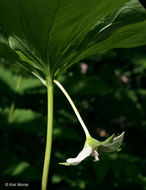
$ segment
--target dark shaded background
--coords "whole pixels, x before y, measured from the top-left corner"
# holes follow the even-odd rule
[[[61,75],[58,79],[72,97],[88,128],[93,137],[99,140],[103,140],[113,133],[119,134],[123,131],[127,132],[120,152],[106,155],[100,155],[100,161],[97,163],[92,162],[93,158],[90,157],[77,166],[71,167],[65,167],[58,164],[60,162],[64,162],[67,158],[76,156],[82,148],[85,140],[85,137],[81,127],[70,105],[58,87],[54,86],[54,120],[53,143],[48,190],[80,190],[84,189],[89,190],[95,189],[102,190],[108,189],[109,190],[146,190],[146,150],[145,146],[146,134],[146,47],[130,49],[119,49],[103,53],[87,59],[75,65],[64,74]],[[0,184],[0,189],[17,189],[15,188],[5,187],[5,183],[23,182],[29,184],[29,188],[19,188],[22,189],[40,189],[45,146],[47,103],[46,90],[40,81],[14,64],[2,59],[0,61]]]

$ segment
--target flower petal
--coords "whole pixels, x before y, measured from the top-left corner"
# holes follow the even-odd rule
[[[82,151],[76,156],[78,157],[72,158],[67,159],[65,163],[61,163],[59,164],[67,166],[72,165],[77,165],[78,164],[87,157],[91,155],[92,151],[92,147],[88,146],[86,146],[86,147],[82,149]]]

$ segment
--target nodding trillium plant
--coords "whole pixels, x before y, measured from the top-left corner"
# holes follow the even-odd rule
[[[42,190],[47,190],[47,185],[49,168],[52,142],[53,114],[53,82],[59,86],[60,83],[56,80],[57,76],[68,68],[73,64],[92,55],[115,48],[127,48],[139,46],[146,44],[146,12],[144,8],[138,0],[71,0],[44,0],[42,4],[42,0],[0,0],[0,56],[18,64],[30,72],[39,79],[40,79],[47,89],[48,99],[48,110],[47,135],[45,155],[42,182]],[[88,156],[92,154],[97,162],[98,159],[98,151],[103,150],[116,150],[121,144],[124,133],[118,137],[114,138],[114,136],[106,143],[97,141],[91,138],[87,129],[71,99],[67,93],[64,93],[70,102],[85,132],[87,137],[84,148],[76,158],[67,160],[67,165],[74,165],[78,163]]]

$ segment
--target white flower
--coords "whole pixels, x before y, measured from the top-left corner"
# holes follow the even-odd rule
[[[90,155],[94,157],[94,162],[95,162],[99,161],[99,154],[97,150],[97,149],[102,152],[113,152],[117,150],[121,145],[124,137],[124,132],[123,133],[117,137],[114,138],[115,135],[110,136],[109,138],[102,142],[100,142],[90,136],[87,137],[85,144],[81,152],[75,158],[71,158],[67,159],[65,163],[59,163],[62,165],[68,166],[72,165],[76,165],[78,164],[85,159],[90,156]]]

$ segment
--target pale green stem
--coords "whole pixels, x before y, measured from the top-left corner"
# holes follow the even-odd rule
[[[47,190],[48,175],[49,171],[50,160],[51,154],[52,140],[52,136],[53,120],[53,86],[52,84],[48,84],[47,86],[47,90],[48,104],[48,111],[47,126],[47,130],[46,145],[45,154],[43,170],[42,181],[42,190]]]
[[[87,128],[80,115],[76,107],[71,98],[64,88],[57,80],[53,80],[54,83],[59,87],[66,97],[71,105],[80,123],[85,133],[86,137],[89,137],[90,135],[90,134]]]

